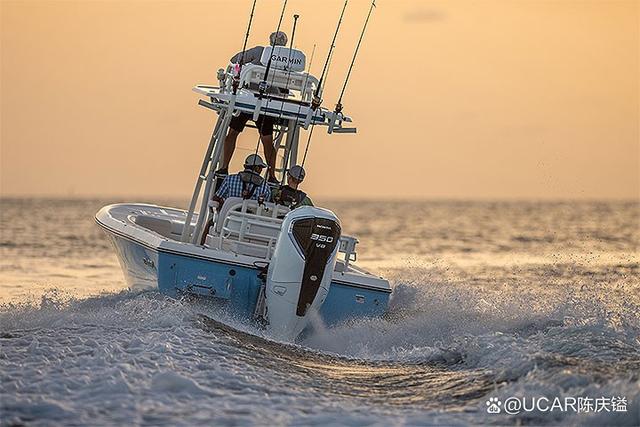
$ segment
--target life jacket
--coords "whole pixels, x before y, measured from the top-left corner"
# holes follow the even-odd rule
[[[257,188],[263,184],[264,180],[260,175],[255,172],[248,170],[239,173],[240,178],[242,182],[243,191],[242,192],[242,198],[246,200],[251,199]]]
[[[306,193],[300,190],[294,189],[288,185],[282,185],[280,189],[279,193],[277,197],[276,203],[289,207],[296,207],[304,201],[307,196]]]

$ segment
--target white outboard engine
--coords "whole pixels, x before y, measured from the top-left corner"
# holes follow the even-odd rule
[[[295,209],[287,214],[283,222],[281,232],[268,268],[266,286],[266,298],[268,327],[271,332],[284,339],[294,340],[309,323],[310,313],[319,309],[327,296],[335,266],[341,232],[341,227],[338,219],[331,211],[319,208],[306,206]]]

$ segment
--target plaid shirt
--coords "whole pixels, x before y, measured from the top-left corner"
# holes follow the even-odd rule
[[[228,175],[223,181],[216,193],[217,196],[223,199],[226,199],[230,197],[243,197],[243,189],[244,191],[243,183],[240,177],[240,174],[235,174],[231,175]],[[249,183],[245,184],[248,191],[253,191],[253,193],[249,199],[256,200],[260,197],[264,197],[264,201],[270,201],[271,195],[271,191],[266,181],[265,180],[262,184],[253,190],[254,185]]]

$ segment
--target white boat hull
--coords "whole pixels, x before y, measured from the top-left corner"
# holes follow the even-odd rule
[[[171,297],[193,296],[205,298],[238,316],[253,321],[261,288],[264,284],[264,263],[252,257],[234,254],[178,241],[186,215],[185,211],[151,205],[131,204],[105,206],[96,216],[96,221],[107,233],[113,243],[127,283],[131,289],[155,289]],[[331,326],[353,318],[381,316],[386,311],[391,290],[387,281],[367,273],[352,269],[343,272],[331,271],[330,284],[323,304],[318,308],[318,314],[327,326]],[[153,217],[166,221],[162,234],[144,227],[136,223],[136,217]]]

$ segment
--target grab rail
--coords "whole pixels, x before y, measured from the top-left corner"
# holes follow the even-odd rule
[[[342,235],[340,238],[339,247],[338,251],[341,253],[344,253],[344,261],[345,267],[349,266],[350,262],[355,262],[357,259],[356,245],[360,242],[358,239],[352,236]]]
[[[225,242],[232,242],[237,243],[265,251],[265,259],[270,260],[272,254],[280,234],[284,217],[291,210],[285,206],[273,204],[260,204],[256,201],[239,199],[236,201],[228,200],[229,206],[225,206],[215,220],[223,222],[212,229],[218,229],[218,235],[217,249],[222,249]],[[357,260],[357,254],[356,247],[359,241],[356,237],[342,235],[339,242],[338,251],[344,255],[345,268]],[[255,212],[249,212],[248,209],[255,209]]]
[[[260,204],[256,201],[239,199],[238,201],[228,200],[227,203],[232,203],[228,207],[224,206],[218,219],[222,221],[219,231],[218,249],[222,249],[224,242],[233,242],[266,251],[263,258],[269,260],[277,242],[284,216],[290,211],[287,207],[274,204]],[[249,209],[256,211],[249,213]]]
[[[319,83],[317,78],[305,72],[300,72],[271,69],[269,77],[269,84],[274,87],[300,92],[302,101],[310,102],[314,89]],[[247,64],[242,69],[240,77],[240,85],[249,84],[253,83],[257,84],[264,80],[264,73],[267,71],[265,66],[254,64]]]

